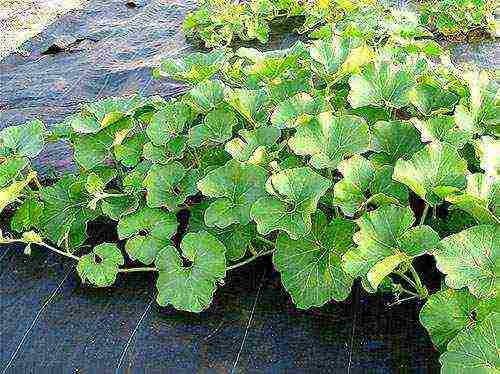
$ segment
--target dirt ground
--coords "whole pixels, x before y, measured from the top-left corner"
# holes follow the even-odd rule
[[[34,36],[62,15],[73,9],[81,8],[90,0],[0,0],[0,60],[11,52],[17,49],[26,40]]]

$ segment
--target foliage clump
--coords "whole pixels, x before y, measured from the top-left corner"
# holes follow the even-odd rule
[[[135,96],[105,99],[82,106],[81,111],[49,129],[38,120],[0,130],[0,211],[12,211],[10,225],[0,237],[0,243],[24,242],[28,255],[33,247],[43,247],[77,261],[77,271],[84,282],[99,287],[110,286],[122,272],[148,271],[157,273],[158,304],[198,313],[207,308],[228,272],[269,254],[296,306],[305,309],[347,299],[357,278],[369,293],[392,291],[395,304],[414,299],[427,300],[419,316],[442,354],[443,373],[480,369],[499,370],[495,331],[498,325],[498,251],[500,247],[500,116],[498,83],[484,72],[456,68],[410,13],[396,19],[384,20],[385,28],[368,27],[314,28],[310,42],[297,42],[287,49],[263,52],[252,48],[221,48],[163,61],[154,75],[185,82],[187,93],[171,99]],[[70,143],[78,171],[41,184],[31,164],[48,142],[64,140]],[[441,291],[431,294],[413,264],[416,257],[432,255],[444,279]],[[88,223],[103,218],[115,224],[118,243],[100,243],[89,250]]]

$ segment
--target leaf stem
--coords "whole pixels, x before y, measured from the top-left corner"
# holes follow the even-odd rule
[[[243,261],[227,267],[226,268],[227,271],[235,269],[245,265],[251,262],[252,262],[258,258],[267,255],[272,254],[276,251],[274,249],[272,250],[261,252]]]
[[[425,203],[425,206],[421,217],[419,222],[419,226],[423,225],[425,221],[425,219],[428,213],[429,207],[430,207],[429,204]]]
[[[158,272],[159,270],[158,268],[154,267],[136,267],[134,268],[120,268],[118,271],[121,273],[142,272]]]
[[[256,236],[255,239],[257,239],[264,243],[273,247],[275,247],[275,243],[265,238],[260,236]]]
[[[420,297],[424,299],[428,297],[428,291],[426,288],[422,283],[420,278],[412,264],[409,269],[414,280],[416,284],[416,289],[420,296]]]
[[[40,242],[42,243],[32,243],[44,247],[54,252],[69,258],[71,258],[77,261],[78,261],[82,258],[71,253],[60,250],[44,242]],[[20,240],[14,240],[12,241],[22,242],[28,244],[30,244]]]

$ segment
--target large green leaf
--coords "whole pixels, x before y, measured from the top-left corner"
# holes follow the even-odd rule
[[[251,211],[251,217],[257,224],[257,229],[259,233],[265,235],[275,230],[281,230],[287,232],[292,239],[296,239],[309,233],[311,229],[311,216],[316,210],[319,199],[331,187],[331,181],[316,173],[307,167],[302,167],[283,170],[269,178],[266,184],[266,190],[274,196],[260,198],[253,204]]]
[[[364,66],[361,73],[352,75],[349,79],[350,90],[348,100],[352,107],[356,108],[370,105],[379,107],[386,106],[397,108],[401,108],[409,104],[409,94],[415,83],[414,78],[400,66],[398,66],[385,62],[379,64],[371,63]]]
[[[137,260],[145,264],[151,264],[160,250],[164,247],[170,244],[170,238],[176,233],[178,224],[176,217],[173,213],[166,212],[162,210],[143,207],[143,208],[120,219],[117,227],[118,235],[121,240],[128,239],[125,245],[126,252],[132,260]]]
[[[196,84],[212,77],[219,69],[228,56],[226,51],[221,48],[208,53],[203,53],[195,52],[178,59],[170,58],[161,61],[160,67],[157,72],[161,77],[169,77],[178,80]]]
[[[28,165],[29,161],[26,157],[9,157],[4,160],[0,160],[0,188],[5,186],[17,179],[17,178],[21,173]]]
[[[237,119],[233,112],[223,109],[215,109],[208,113],[204,118],[202,123],[191,128],[190,128],[188,137],[190,146],[197,147],[204,145],[206,143],[223,143],[232,138],[233,128],[237,123]]]
[[[153,165],[144,180],[143,184],[147,191],[146,199],[148,207],[165,207],[171,211],[175,210],[178,206],[183,204],[187,197],[193,195],[197,192],[196,184],[199,178],[199,172],[195,169],[187,170],[178,161],[174,161],[165,165]]]
[[[138,164],[141,158],[143,151],[143,145],[147,142],[147,138],[144,133],[140,132],[129,138],[125,139],[122,143],[115,146],[114,149],[114,153],[116,160],[126,167],[133,167]]]
[[[194,233],[187,233],[181,243],[181,256],[176,248],[170,246],[164,248],[159,252],[155,262],[159,271],[159,275],[156,283],[158,290],[157,303],[162,306],[173,305],[176,309],[194,312],[200,312],[206,309],[210,304],[218,283],[222,282],[225,276],[226,268],[225,249],[223,244],[213,236],[204,231]],[[190,261],[191,265],[187,266],[183,265],[183,259]]]
[[[156,145],[159,146],[167,144],[171,139],[180,134],[181,134],[184,128],[191,121],[191,113],[189,107],[183,103],[178,101],[176,102],[170,103],[154,114],[149,125],[146,129],[146,133],[151,141]]]
[[[465,211],[474,217],[480,224],[500,224],[500,181],[494,177],[480,173],[467,175],[467,187],[466,191],[462,193],[453,194],[446,196],[446,201],[453,203],[451,209],[460,209]]]
[[[268,116],[267,109],[269,98],[267,92],[262,89],[258,90],[238,89],[226,89],[225,94],[225,101],[247,121],[256,128],[257,123],[266,122]]]
[[[119,266],[124,264],[124,260],[121,252],[115,244],[107,243],[96,245],[91,253],[88,254],[81,257],[77,265],[77,270],[83,282],[88,282],[98,287],[107,287],[113,284],[119,271]]]
[[[38,229],[41,216],[42,216],[44,204],[40,201],[34,198],[30,197],[25,200],[17,209],[14,214],[11,220],[11,226],[12,230],[19,232],[25,232],[33,228]]]
[[[325,112],[316,117],[317,118],[297,128],[295,135],[289,139],[289,144],[294,153],[301,155],[311,155],[310,164],[317,169],[326,168],[335,169],[341,160],[347,157],[365,152],[368,148],[370,143],[370,135],[368,126],[362,118],[350,115],[338,117],[333,116],[331,113]]]
[[[39,120],[34,120],[20,125],[8,127],[0,131],[0,148],[6,148],[8,152],[18,156],[30,157],[31,158],[35,157],[42,151],[44,144],[44,138],[46,134],[46,129],[44,124]]]
[[[480,167],[484,170],[486,174],[495,177],[496,179],[500,179],[500,140],[491,136],[484,136],[475,141],[475,150],[480,160]]]
[[[53,185],[42,188],[40,192],[40,196],[44,204],[43,214],[40,218],[40,227],[44,236],[49,239],[57,245],[64,244],[67,249],[72,250],[76,248],[82,244],[86,237],[86,228],[88,221],[96,218],[100,212],[91,210],[88,206],[90,202],[91,198],[85,190],[85,181],[77,179],[71,176],[65,176]]]
[[[489,80],[487,71],[472,71],[464,74],[463,78],[467,83],[469,87],[469,94],[455,109],[455,119],[459,128],[469,132],[477,133],[481,135],[489,135],[500,136],[500,90],[497,82]]]
[[[134,127],[134,123],[129,118],[124,118],[112,124],[95,134],[90,134],[78,135],[73,139],[74,153],[74,157],[76,162],[85,169],[91,169],[103,163],[107,158],[111,156],[112,146],[119,144],[130,130]]]
[[[465,230],[457,234],[452,235],[442,240],[433,252],[436,259],[438,269],[446,275],[445,281],[448,286],[455,289],[466,287],[478,298],[485,298],[495,295],[499,286],[498,280],[499,278],[498,260],[500,245],[500,225],[480,225]]]
[[[461,158],[455,148],[448,144],[432,143],[413,155],[411,159],[407,161],[402,159],[397,161],[394,171],[393,179],[405,184],[423,199],[433,206],[439,204],[442,200],[442,198],[465,187],[466,182],[467,166],[466,161]]]
[[[419,133],[411,123],[404,121],[377,121],[371,128],[372,140],[371,149],[379,154],[377,156],[377,161],[386,164],[394,164],[400,158],[406,159],[410,157],[424,146],[419,139]]]
[[[441,373],[446,374],[464,373],[471,374],[491,374],[498,373],[500,366],[500,357],[498,352],[500,331],[499,332],[500,320],[500,313],[491,312],[483,321],[472,328],[461,332],[447,345],[447,352],[440,356],[440,363],[442,364]]]
[[[339,301],[345,300],[350,293],[353,281],[352,277],[345,272],[341,266],[341,256],[354,245],[352,236],[356,230],[356,225],[351,221],[344,219],[335,219],[329,223],[322,211],[317,211],[313,217],[312,230],[308,235],[294,241],[285,233],[279,233],[276,244],[276,252],[273,257],[273,261],[281,275],[284,286],[291,295],[296,306],[300,308],[305,309],[315,306],[320,306],[333,299]]]
[[[343,257],[343,265],[346,271],[355,277],[363,277],[366,282],[364,284],[368,291],[375,291],[384,278],[391,273],[401,264],[411,262],[412,258],[419,256],[436,246],[439,242],[439,236],[429,226],[421,226],[412,228],[415,218],[410,208],[387,205],[365,214],[355,221],[361,229],[354,236],[354,241],[358,246],[345,253]]]
[[[420,320],[422,324],[427,330],[434,344],[441,350],[445,350],[448,343],[458,334],[462,331],[472,328],[482,321],[496,307],[496,303],[494,299],[480,300],[464,289],[459,290],[445,289],[430,296],[420,311]]]
[[[316,97],[312,97],[307,93],[303,92],[298,94],[281,102],[278,105],[274,110],[271,116],[271,123],[276,127],[281,128],[293,128],[308,122],[310,118],[320,113],[328,110],[328,104],[326,99],[322,96]]]
[[[218,80],[208,80],[200,83],[191,89],[185,99],[188,104],[192,106],[194,110],[200,113],[207,113],[212,110],[217,108],[224,102],[224,94],[225,84]]]
[[[375,170],[370,162],[361,156],[357,155],[341,162],[338,168],[344,177],[334,185],[334,204],[340,207],[345,215],[352,217],[361,207],[371,203],[378,205],[405,203],[408,201],[408,192],[404,186],[392,180],[392,167],[387,165]]]
[[[443,88],[436,84],[426,82],[417,84],[410,92],[410,101],[423,115],[428,116],[436,114],[443,114],[452,112],[458,100],[457,95]]]
[[[249,223],[250,219],[250,210],[253,203],[258,199],[265,194],[265,185],[267,177],[267,173],[265,169],[251,164],[245,164],[235,160],[231,160],[227,164],[208,173],[207,176],[198,182],[198,188],[205,196],[217,198],[208,208],[205,213],[205,221],[208,227],[215,226],[223,228],[235,223],[239,223],[245,225]]]
[[[83,110],[84,114],[91,114],[97,125],[91,123],[88,117],[85,119],[82,127],[76,123],[71,123],[73,129],[78,132],[87,133],[97,132],[115,122],[127,116],[132,116],[140,109],[150,104],[146,99],[138,95],[127,97],[111,97],[103,99],[84,105]]]
[[[472,140],[472,133],[466,131],[458,128],[453,117],[442,115],[438,115],[429,118],[425,121],[421,121],[417,119],[412,119],[413,124],[421,133],[421,141],[426,142],[437,141],[447,143],[459,149],[463,147],[468,142]]]
[[[243,129],[238,132],[239,137],[236,137],[226,143],[225,150],[235,159],[242,162],[246,162],[253,158],[257,150],[274,145],[281,136],[281,130],[271,127],[262,127],[257,129],[249,131],[250,130]]]
[[[321,76],[325,77],[330,82],[336,80],[344,74],[348,73],[368,62],[371,56],[370,50],[363,44],[361,38],[346,37],[340,38],[335,36],[327,39],[321,39],[314,41],[309,49],[312,59],[318,63],[313,66],[319,71]]]
[[[226,248],[226,259],[229,261],[236,261],[242,258],[248,250],[253,250],[252,241],[257,235],[255,224],[251,223],[246,225],[234,224],[221,229],[216,226],[210,227],[207,226],[204,218],[205,212],[210,205],[210,201],[205,201],[190,207],[190,212],[188,228],[188,232],[196,232],[203,230],[218,238],[223,243]]]

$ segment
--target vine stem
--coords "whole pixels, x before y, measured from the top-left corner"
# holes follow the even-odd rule
[[[260,240],[260,241],[273,247],[275,247],[275,243],[265,238],[260,236],[256,236],[256,239]]]
[[[421,298],[425,298],[424,299],[428,297],[428,291],[424,285],[422,283],[420,278],[412,264],[409,269],[414,280],[416,284],[416,289],[418,292]]]
[[[121,273],[142,272],[158,272],[159,270],[158,268],[154,267],[138,267],[134,268],[121,268],[117,271]]]
[[[235,269],[245,265],[251,262],[252,262],[258,258],[266,255],[273,254],[275,250],[274,249],[272,250],[261,252],[243,261],[227,267],[226,269],[227,271]]]
[[[419,226],[423,225],[425,221],[425,219],[428,213],[429,207],[430,207],[429,204],[425,203],[424,211],[423,212],[419,222]]]

